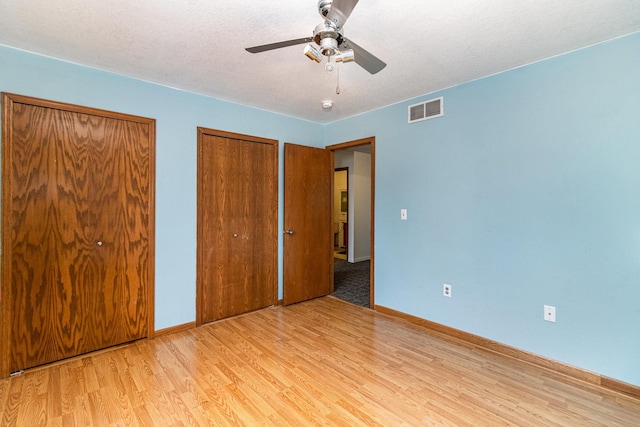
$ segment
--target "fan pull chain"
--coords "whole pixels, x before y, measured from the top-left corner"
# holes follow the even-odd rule
[[[339,95],[340,93],[340,65],[338,65],[337,68],[337,79],[336,94]]]

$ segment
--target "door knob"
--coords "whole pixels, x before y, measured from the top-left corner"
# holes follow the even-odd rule
[[[97,244],[97,246],[102,246],[103,242],[102,241],[98,241]]]
[[[294,231],[290,229],[289,230],[285,230],[283,233],[285,234],[292,235],[294,234]]]
[[[238,236],[237,232],[236,234],[235,232],[233,235],[234,238],[237,238]]]

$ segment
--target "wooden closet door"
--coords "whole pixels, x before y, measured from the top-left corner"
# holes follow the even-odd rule
[[[200,324],[266,307],[276,303],[277,293],[277,141],[256,138],[200,128],[199,132],[198,149],[198,263],[197,270],[198,310],[197,319]]]
[[[144,337],[149,333],[150,259],[150,234],[153,228],[152,217],[151,155],[154,123],[148,119],[138,122],[126,116],[14,95],[3,95],[3,274],[2,369],[4,374]]]

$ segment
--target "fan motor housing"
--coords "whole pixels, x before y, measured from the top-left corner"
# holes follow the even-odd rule
[[[335,54],[343,40],[342,33],[333,27],[325,21],[325,22],[318,25],[315,29],[313,39],[316,44],[321,47],[322,53],[326,56],[331,56]]]

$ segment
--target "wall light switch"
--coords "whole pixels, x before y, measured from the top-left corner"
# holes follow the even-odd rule
[[[401,220],[407,220],[407,209],[401,209],[401,214],[400,216]]]

